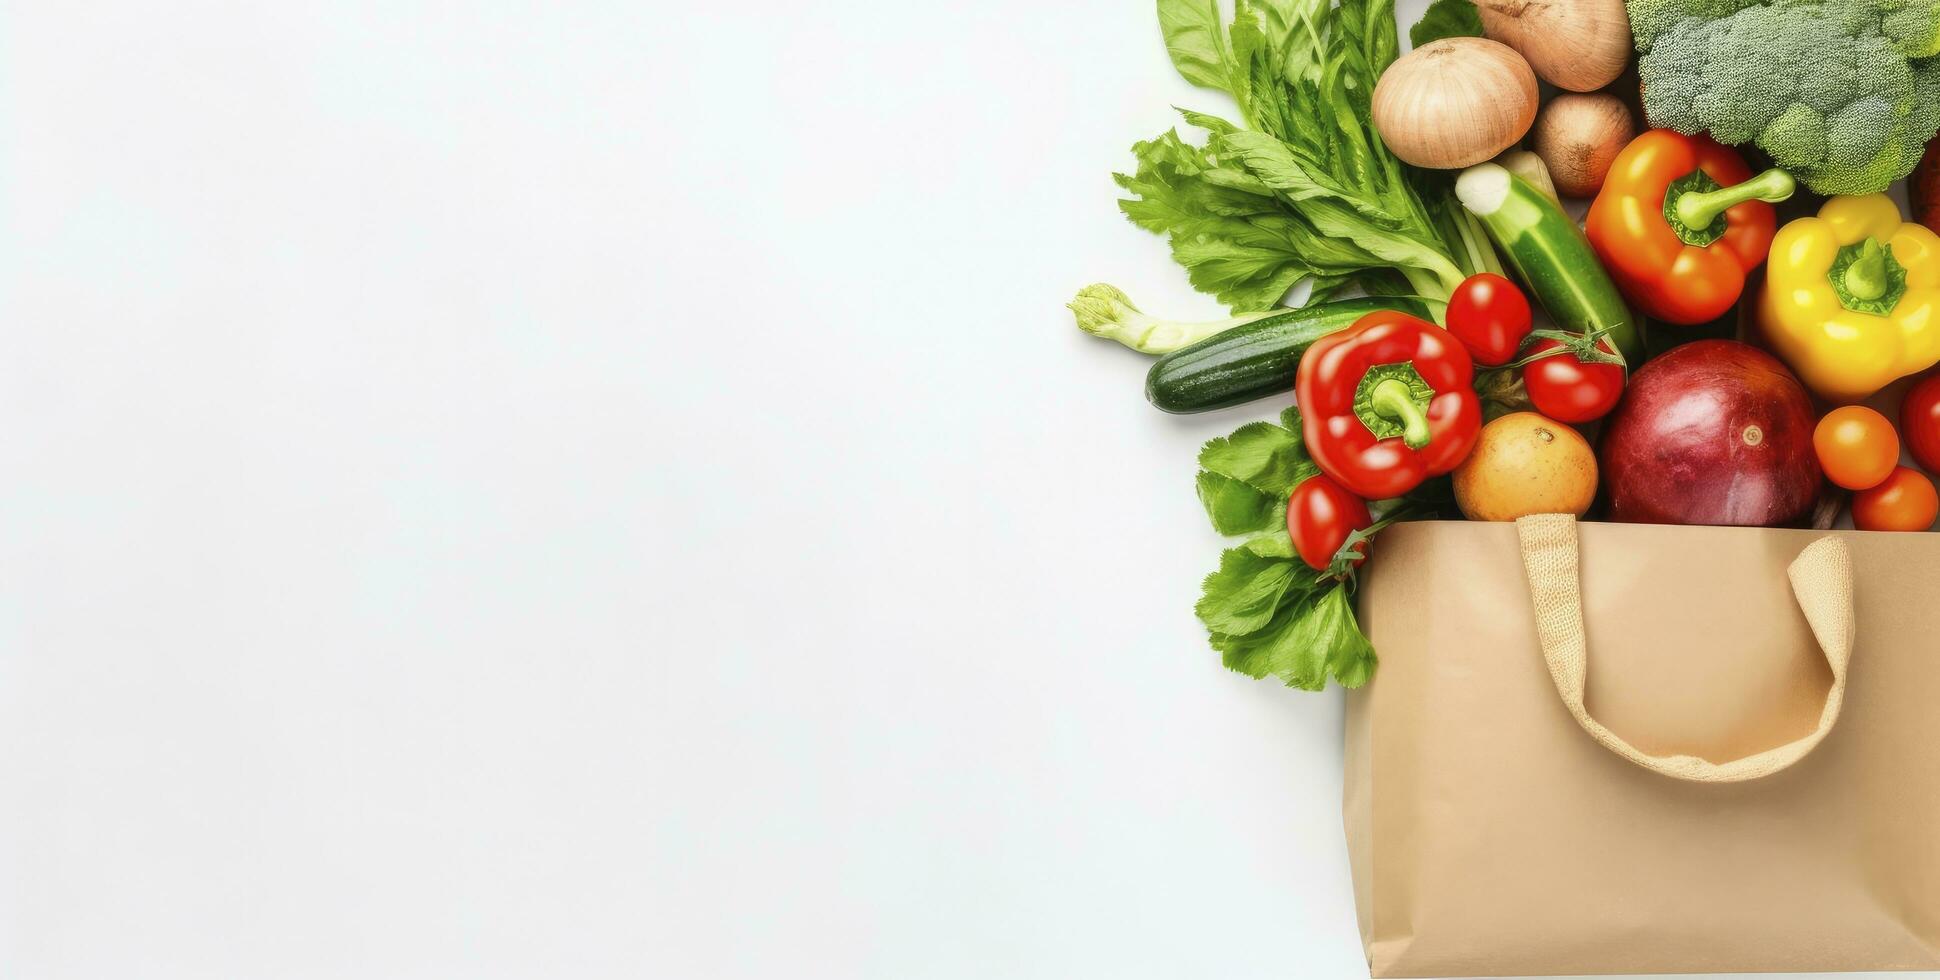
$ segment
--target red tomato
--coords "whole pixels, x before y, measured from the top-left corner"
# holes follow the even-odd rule
[[[1542,338],[1529,349],[1529,357],[1557,350],[1563,352],[1533,360],[1523,368],[1525,385],[1534,408],[1547,417],[1565,423],[1585,423],[1605,416],[1620,400],[1625,384],[1624,367],[1616,363],[1585,363],[1559,341]],[[1607,341],[1598,341],[1601,349],[1611,351]]]
[[[1871,489],[1859,491],[1853,497],[1852,512],[1855,528],[1871,531],[1923,531],[1929,529],[1940,514],[1940,497],[1931,480],[1915,469],[1899,466],[1882,483]]]
[[[1367,528],[1373,521],[1366,503],[1323,474],[1311,477],[1295,487],[1290,496],[1287,509],[1287,526],[1295,550],[1306,563],[1318,570],[1326,570],[1351,532]]]
[[[1523,341],[1532,329],[1531,307],[1521,291],[1505,277],[1489,273],[1479,273],[1464,280],[1451,295],[1446,316],[1447,329],[1466,347],[1475,362],[1488,366],[1500,366],[1514,359]]]
[[[1930,472],[1940,473],[1940,369],[1924,376],[1908,389],[1904,396],[1901,411],[1901,433],[1911,454],[1920,465]]]
[[[1828,479],[1847,490],[1862,490],[1877,486],[1889,476],[1897,466],[1900,454],[1899,439],[1889,420],[1878,412],[1863,406],[1844,406],[1827,413],[1814,428],[1813,445],[1821,467]]]

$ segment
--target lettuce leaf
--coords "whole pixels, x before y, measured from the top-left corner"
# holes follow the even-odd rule
[[[1216,633],[1245,635],[1265,627],[1280,608],[1280,601],[1295,581],[1295,569],[1289,562],[1257,555],[1243,547],[1228,549],[1222,555],[1219,569],[1207,576],[1196,612],[1209,629]]]
[[[1162,32],[1169,56],[1180,74],[1195,85],[1229,92],[1228,68],[1231,62],[1226,45],[1226,36],[1217,0],[1158,0],[1157,8]]]
[[[1244,425],[1229,436],[1216,438],[1206,443],[1199,453],[1199,465],[1204,470],[1242,483],[1265,495],[1283,499],[1292,488],[1318,471],[1306,452],[1297,409],[1290,408],[1282,417],[1282,424],[1261,421]]]
[[[1211,642],[1228,668],[1255,678],[1275,676],[1291,687],[1313,691],[1323,690],[1329,678],[1346,688],[1359,687],[1371,679],[1378,661],[1372,646],[1358,626],[1346,583],[1337,583],[1301,595],[1293,602],[1284,604],[1263,627],[1241,634],[1211,633]]]

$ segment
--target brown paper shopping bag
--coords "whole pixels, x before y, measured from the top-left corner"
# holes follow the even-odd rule
[[[1374,977],[1940,969],[1940,539],[1926,535],[1575,523],[1559,516],[1509,524],[1430,522],[1398,525],[1383,533],[1366,573],[1361,616],[1382,660],[1374,681],[1349,695],[1344,810],[1360,927]]]

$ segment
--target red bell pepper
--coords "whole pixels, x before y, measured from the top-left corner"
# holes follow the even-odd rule
[[[1472,385],[1473,365],[1469,353],[1455,337],[1433,324],[1394,310],[1368,313],[1349,328],[1315,342],[1301,360],[1295,385],[1307,450],[1320,470],[1357,496],[1372,501],[1407,494],[1425,479],[1452,471],[1472,450],[1481,426],[1481,405]]]
[[[1618,154],[1586,218],[1585,233],[1622,293],[1651,318],[1688,326],[1722,317],[1739,300],[1748,273],[1765,260],[1776,231],[1776,213],[1769,203],[1789,199],[1796,185],[1786,172],[1774,168],[1754,177],[1740,156],[1703,135],[1691,136],[1656,128],[1637,137]]]

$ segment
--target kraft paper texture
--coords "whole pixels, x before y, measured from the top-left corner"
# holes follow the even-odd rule
[[[1348,696],[1344,814],[1360,926],[1373,977],[1401,977],[1940,969],[1940,539],[1930,535],[1598,524],[1562,524],[1406,523],[1383,532],[1365,572],[1360,615],[1382,661],[1373,682]],[[1573,530],[1581,615],[1572,647],[1565,554]]]

